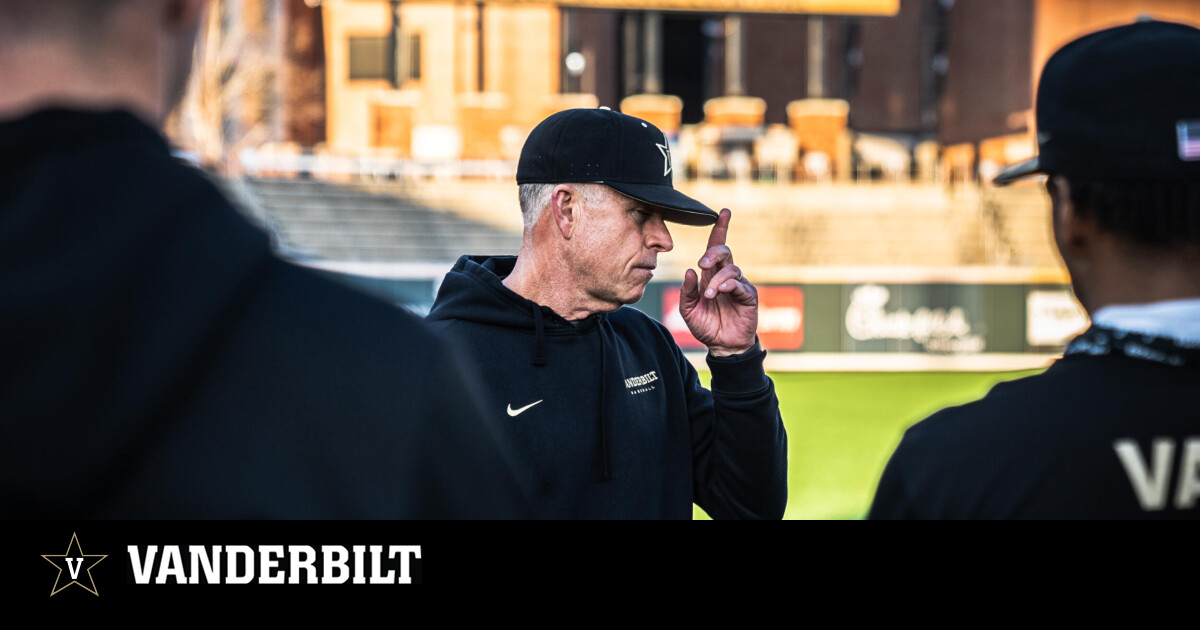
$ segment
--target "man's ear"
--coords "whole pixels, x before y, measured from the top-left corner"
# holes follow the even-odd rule
[[[1046,181],[1052,204],[1053,229],[1056,242],[1064,258],[1081,248],[1086,248],[1093,238],[1096,228],[1095,221],[1089,217],[1082,217],[1072,198],[1070,183],[1064,176],[1056,175]]]
[[[550,198],[549,207],[554,222],[560,234],[565,241],[571,239],[579,217],[579,204],[581,197],[575,187],[564,184],[559,184],[553,190]]]

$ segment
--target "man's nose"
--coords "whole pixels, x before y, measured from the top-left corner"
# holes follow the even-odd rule
[[[660,213],[655,213],[650,225],[648,225],[646,235],[646,248],[655,249],[662,252],[670,252],[673,248],[673,241],[668,228]]]

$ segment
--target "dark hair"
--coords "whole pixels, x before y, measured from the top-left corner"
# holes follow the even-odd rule
[[[1164,248],[1185,247],[1200,247],[1200,180],[1190,179],[1077,181],[1072,179],[1069,183],[1072,201],[1079,216],[1094,217],[1102,229],[1122,235],[1141,245]]]

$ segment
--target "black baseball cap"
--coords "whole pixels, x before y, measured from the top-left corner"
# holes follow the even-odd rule
[[[1000,186],[1034,174],[1056,174],[1079,179],[1171,179],[1200,177],[1200,30],[1183,24],[1149,20],[1092,33],[1067,44],[1048,60],[1039,82],[1036,106],[1038,157],[1004,169],[993,181]]]
[[[556,113],[542,121],[530,134],[523,147],[517,169],[517,184],[548,183],[602,183],[627,196],[660,209],[665,220],[693,226],[713,225],[719,215],[707,206],[675,190],[672,183],[672,164],[668,139],[658,128],[646,121],[605,108],[594,109],[572,109]]]

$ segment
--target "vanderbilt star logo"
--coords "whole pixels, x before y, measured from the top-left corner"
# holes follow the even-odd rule
[[[664,159],[664,176],[669,175],[672,170],[671,156],[670,152],[669,145],[665,144],[656,144],[656,146],[662,154]]]
[[[59,569],[58,574],[50,596],[52,596],[71,585],[76,584],[94,595],[99,596],[90,572],[92,568],[108,556],[106,555],[86,555],[82,553],[76,534],[73,533],[66,553],[59,555],[42,555],[42,557]],[[65,584],[58,586],[63,580],[63,574],[64,568],[71,579]],[[87,584],[80,580],[83,570],[87,571],[86,580]]]
[[[520,408],[514,410],[510,403],[507,407],[507,414],[511,417],[515,417],[521,414],[536,405],[541,403],[544,399],[530,404]]]

